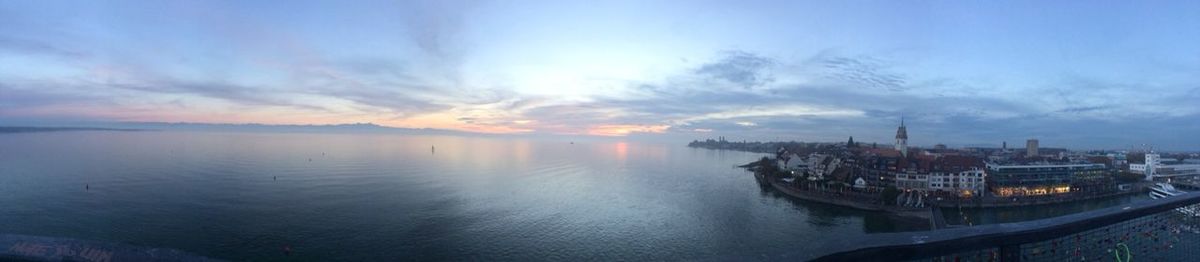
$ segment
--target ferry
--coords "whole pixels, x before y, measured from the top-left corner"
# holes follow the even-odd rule
[[[1154,186],[1150,187],[1150,197],[1154,199],[1159,199],[1185,194],[1188,192],[1176,189],[1171,185],[1167,183],[1156,183]],[[1195,206],[1179,207],[1176,210],[1186,215],[1195,216],[1200,216],[1200,207]]]
[[[1177,190],[1171,185],[1167,183],[1156,183],[1154,186],[1150,187],[1150,197],[1154,199],[1158,199],[1185,194],[1185,191]]]

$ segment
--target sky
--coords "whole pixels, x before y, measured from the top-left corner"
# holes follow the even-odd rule
[[[891,142],[901,118],[906,122],[911,145],[983,145],[1018,144],[1032,137],[1051,147],[1126,149],[1146,145],[1164,149],[1200,150],[1200,14],[1199,1],[466,1],[0,1],[0,125],[76,125],[105,122],[169,122],[303,124],[373,123],[393,127],[446,129],[500,134],[652,137],[689,140],[723,136],[736,140],[842,141],[853,135],[856,141]]]

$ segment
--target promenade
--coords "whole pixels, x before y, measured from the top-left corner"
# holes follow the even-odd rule
[[[780,192],[795,198],[803,200],[847,207],[867,211],[885,212],[906,219],[919,219],[926,222],[931,216],[930,208],[926,207],[921,208],[909,207],[902,207],[883,205],[878,193],[868,193],[856,192],[848,190],[806,190],[795,187],[794,184],[767,178],[761,175],[756,174],[755,177],[761,183],[769,184],[771,187]]]

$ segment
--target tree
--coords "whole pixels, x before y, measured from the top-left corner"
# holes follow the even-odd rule
[[[881,193],[881,197],[884,204],[887,205],[895,202],[896,198],[900,195],[900,191],[894,186],[888,185]]]
[[[749,167],[752,171],[770,178],[777,178],[782,177],[782,170],[776,165],[776,161],[764,156],[758,161],[749,164]]]
[[[847,141],[847,146],[848,148],[852,148],[856,147],[856,145],[854,141],[852,136],[850,136],[848,142]]]

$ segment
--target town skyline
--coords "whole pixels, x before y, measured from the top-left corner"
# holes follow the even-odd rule
[[[913,149],[944,149],[948,148],[963,149],[970,148],[989,149],[1027,150],[1031,147],[1036,148],[1075,151],[1092,151],[1137,152],[1195,153],[1200,151],[1193,149],[1165,149],[1151,145],[1144,144],[1138,145],[1132,145],[1126,148],[1084,148],[1056,145],[1046,146],[1037,138],[1029,138],[1009,144],[1009,141],[1001,141],[997,144],[984,142],[965,144],[947,144],[943,143],[921,144],[909,144],[907,126],[902,122],[896,131],[895,140],[886,142],[855,140],[853,134],[843,141],[782,140],[754,141],[742,139],[728,139],[724,136],[720,136],[702,139],[695,139],[688,145],[711,148],[719,143],[732,143],[738,146],[761,146],[761,144],[772,144],[809,143],[832,145],[843,144],[847,146],[854,145],[858,147],[865,147],[885,149],[889,147],[902,152]],[[757,152],[770,152],[774,147],[758,148],[748,150],[744,148],[734,148],[734,150]]]

